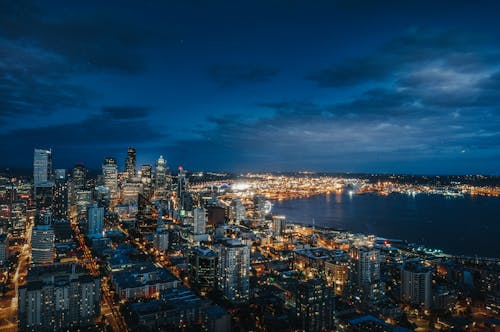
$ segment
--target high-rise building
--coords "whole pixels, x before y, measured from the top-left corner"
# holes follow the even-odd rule
[[[307,332],[316,332],[328,330],[332,330],[334,319],[334,297],[332,288],[327,285],[322,279],[317,278],[302,282],[297,286],[296,307],[296,312],[299,325],[301,329]]]
[[[109,208],[111,200],[111,193],[108,187],[106,186],[99,186],[95,188],[93,192],[95,201],[99,207],[103,207],[106,211]]]
[[[74,186],[74,191],[84,190],[86,189],[87,173],[87,169],[86,169],[84,164],[82,163],[76,163],[73,169],[72,181]]]
[[[182,166],[179,166],[179,172],[177,178],[177,196],[179,203],[179,209],[189,211],[192,209],[193,201],[192,197],[189,191],[189,182],[187,177],[187,173]]]
[[[51,150],[39,149],[34,149],[34,165],[33,169],[34,181],[34,186],[36,187],[40,184],[50,182],[52,179],[52,154]]]
[[[155,183],[155,196],[159,199],[166,199],[167,189],[168,191],[167,184],[167,178],[168,168],[167,161],[161,155],[156,164]]]
[[[116,198],[118,191],[118,166],[115,158],[111,157],[106,157],[102,166],[103,177],[104,181],[104,186],[108,187],[112,198]]]
[[[88,190],[77,190],[76,193],[75,203],[76,207],[76,212],[78,220],[86,219],[87,215],[88,206],[91,205],[92,201],[92,191]]]
[[[9,234],[5,233],[0,233],[0,267],[5,266],[9,257]]]
[[[206,209],[202,207],[196,207],[193,211],[193,234],[196,235],[201,235],[206,233],[207,213]]]
[[[139,195],[142,191],[142,183],[138,182],[127,182],[123,184],[122,189],[122,202],[125,204],[138,204]]]
[[[104,207],[99,207],[95,204],[88,207],[87,230],[87,237],[92,238],[101,238],[102,236],[103,229],[104,211]]]
[[[232,213],[232,217],[233,221],[237,224],[240,224],[246,217],[246,211],[245,207],[242,202],[241,199],[233,199],[231,203]]]
[[[199,246],[195,246],[188,252],[189,274],[189,281],[191,286],[203,294],[215,289],[217,280],[217,266],[218,256],[215,251],[206,247]]]
[[[254,205],[254,218],[260,221],[264,221],[266,213],[266,200],[264,195],[255,195],[253,199]]]
[[[143,185],[143,193],[148,199],[152,197],[153,192],[152,179],[152,166],[150,165],[141,165],[140,172],[140,179]]]
[[[350,265],[349,261],[345,258],[339,258],[327,261],[326,261],[324,266],[325,276],[328,284],[334,287],[335,294],[340,296],[344,294],[349,281],[350,271]]]
[[[32,268],[28,273],[26,284],[19,287],[18,308],[18,323],[19,331],[56,331],[71,330],[93,325],[100,314],[100,278],[88,275],[80,266],[63,264],[40,266]]]
[[[351,248],[350,252],[350,256],[354,263],[354,267],[355,281],[358,287],[363,288],[368,288],[374,283],[380,280],[380,251],[375,248],[364,246],[360,246]]]
[[[129,147],[127,153],[127,155],[125,163],[125,169],[127,176],[127,180],[130,181],[136,176],[136,149],[133,147]]]
[[[37,223],[39,220],[38,216],[44,211],[52,209],[54,193],[54,183],[48,182],[40,183],[35,189],[35,205],[37,216]]]
[[[431,285],[432,273],[432,268],[424,266],[424,265],[417,261],[408,261],[403,264],[401,272],[401,302],[418,306],[424,309],[429,309],[431,305],[432,297]]]
[[[55,181],[53,191],[53,202],[52,206],[53,210],[53,218],[57,220],[62,219],[67,219],[68,203],[68,185],[66,179],[66,175],[65,170],[57,169],[55,172]]]
[[[169,235],[168,230],[163,223],[161,209],[159,209],[157,227],[154,234],[153,235],[153,245],[156,249],[160,251],[164,251],[168,250],[169,242]]]
[[[33,227],[32,234],[32,241],[31,239],[32,246],[31,251],[32,263],[37,264],[49,264],[54,262],[54,246],[55,238],[54,231],[49,223],[44,225],[37,225]]]
[[[242,244],[240,240],[226,240],[219,248],[218,287],[221,291],[226,299],[234,303],[246,303],[249,299],[249,282],[250,260],[250,251],[248,246]]]
[[[284,233],[286,229],[286,217],[283,215],[274,215],[272,218],[272,223],[274,236],[279,238],[279,237],[283,236]]]

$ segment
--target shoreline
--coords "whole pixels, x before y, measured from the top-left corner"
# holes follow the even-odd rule
[[[368,234],[356,232],[352,232],[344,229],[338,229],[333,227],[323,226],[316,226],[315,224],[314,229],[324,231],[328,231],[332,232],[345,233],[351,235],[357,235],[368,236],[372,235],[376,237],[376,239],[383,241],[385,240],[391,242],[397,242],[407,246],[413,246],[407,249],[411,250],[415,245],[418,248],[422,248],[421,252],[428,254],[433,254],[425,252],[425,249],[431,250],[431,249],[419,244],[414,243],[410,243],[406,240],[400,239],[391,239],[378,236],[375,234]],[[440,250],[439,255],[450,258],[455,259],[470,259],[500,263],[500,257],[483,256],[479,256],[459,255],[446,253]],[[288,224],[296,226],[304,227],[309,229],[313,229],[313,225],[302,222],[287,222]]]

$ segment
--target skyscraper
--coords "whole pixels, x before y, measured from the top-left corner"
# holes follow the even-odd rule
[[[103,228],[104,208],[98,206],[95,204],[88,207],[88,211],[87,232],[87,236],[90,238],[101,238],[102,236]]]
[[[6,264],[9,257],[9,241],[10,237],[8,233],[0,233],[0,267],[2,267]]]
[[[76,163],[73,169],[73,174],[72,179],[75,191],[84,190],[85,190],[86,186],[87,174],[87,169],[86,169],[84,164],[82,163]]]
[[[274,215],[272,218],[272,223],[274,236],[279,238],[283,235],[286,228],[286,217],[282,215]]]
[[[125,170],[127,174],[127,180],[130,181],[135,177],[136,173],[136,149],[133,147],[129,147],[127,153],[127,155],[125,163]]]
[[[36,187],[40,184],[50,182],[52,179],[52,154],[51,150],[39,149],[34,149],[34,162],[33,166],[34,186]]]
[[[206,209],[202,207],[196,207],[193,211],[193,234],[196,235],[201,235],[206,233],[207,213]]]
[[[354,263],[354,267],[355,281],[358,287],[363,288],[368,288],[371,284],[380,280],[380,251],[377,249],[364,246],[350,248],[350,256]]]
[[[260,221],[264,221],[266,213],[266,209],[265,205],[266,203],[265,196],[263,195],[255,195],[253,199],[254,205],[254,218]]]
[[[53,210],[53,215],[54,219],[58,220],[67,218],[68,204],[68,186],[66,177],[66,173],[64,169],[56,169],[54,173],[55,175],[55,182],[53,190],[53,202],[52,206]]]
[[[418,306],[424,309],[430,309],[432,297],[431,286],[432,269],[430,267],[426,267],[418,261],[408,261],[403,264],[401,272],[401,300],[403,303],[407,303]]]
[[[226,299],[234,303],[246,303],[249,299],[249,281],[250,259],[250,251],[248,246],[242,244],[240,240],[226,240],[219,248],[219,258],[220,256],[218,271],[218,286]]]
[[[187,172],[181,167],[183,166],[179,166],[179,171],[177,179],[177,196],[179,201],[179,205],[180,209],[189,210],[190,210],[189,205],[191,205],[191,197],[188,190],[189,186],[189,183],[187,177]]]
[[[152,166],[150,165],[141,165],[140,172],[140,178],[143,185],[143,193],[148,199],[152,197],[153,192],[152,181]]]
[[[106,157],[102,166],[102,169],[104,181],[104,186],[108,187],[112,198],[116,198],[118,191],[118,168],[117,163],[115,158],[111,157]]]
[[[232,213],[232,217],[233,221],[237,224],[240,224],[246,217],[246,211],[245,207],[242,202],[241,199],[233,199],[231,203]]]
[[[37,225],[33,228],[32,233],[32,247],[31,252],[32,262],[35,264],[46,264],[54,262],[54,246],[55,238],[54,231],[49,223],[44,225]]]
[[[334,303],[333,290],[321,279],[317,278],[302,282],[297,286],[296,307],[297,318],[299,325],[304,331],[311,332],[330,330],[333,328],[334,310]]]
[[[166,198],[167,186],[167,174],[168,168],[166,160],[164,159],[162,155],[161,155],[156,164],[155,183],[155,196],[159,199],[164,199]]]
[[[191,286],[202,293],[206,293],[215,288],[217,279],[217,266],[218,256],[216,252],[206,247],[199,246],[195,246],[188,252],[189,274],[189,281]]]
[[[63,264],[34,267],[28,272],[27,284],[19,287],[18,307],[19,331],[59,331],[76,329],[94,324],[100,313],[100,278],[88,275],[80,266]]]

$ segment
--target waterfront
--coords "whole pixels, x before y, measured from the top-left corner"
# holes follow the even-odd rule
[[[393,194],[386,196],[373,194],[357,195],[349,195],[348,191],[340,194],[322,195],[274,202],[273,213],[286,215],[289,221],[294,222],[312,223],[314,217],[316,225],[341,229],[347,231],[374,234],[381,237],[401,239],[439,249],[451,254],[477,255],[488,257],[500,257],[500,247],[498,243],[498,237],[500,233],[500,224],[497,219],[500,214],[500,197],[474,197],[468,196],[451,198],[439,195],[430,195],[422,194],[414,196],[399,194]]]

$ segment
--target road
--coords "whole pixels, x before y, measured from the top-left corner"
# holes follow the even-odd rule
[[[107,278],[103,277],[101,280],[101,289],[102,293],[101,302],[101,312],[114,332],[127,332],[128,330],[126,323],[118,308],[115,304],[109,287]],[[83,252],[83,263],[88,268],[92,275],[99,277],[100,273],[96,258],[93,256],[91,251],[86,244],[84,236],[80,231],[79,227],[76,223],[72,223],[73,230]]]
[[[15,287],[6,294],[6,299],[0,300],[0,332],[6,332],[17,331],[18,328],[17,323],[18,297],[18,288],[20,284],[22,285],[26,279],[28,267],[30,260],[31,234],[32,235],[33,222],[29,221],[26,226],[24,238],[25,238],[25,242],[21,249],[16,270],[10,283]]]

